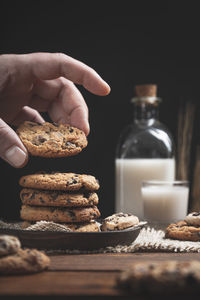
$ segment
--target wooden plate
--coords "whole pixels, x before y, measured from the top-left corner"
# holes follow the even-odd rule
[[[140,225],[124,230],[119,231],[99,232],[64,232],[42,231],[34,231],[11,229],[0,229],[0,234],[6,234],[16,236],[19,238],[23,247],[32,248],[52,250],[59,249],[64,249],[91,250],[95,250],[109,246],[124,245],[130,245],[137,237],[141,229],[144,225]]]

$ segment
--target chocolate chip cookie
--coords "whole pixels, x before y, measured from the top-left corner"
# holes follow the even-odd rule
[[[21,140],[31,155],[35,156],[48,157],[63,157],[75,155],[82,151],[87,145],[87,139],[84,132],[77,128],[71,126],[67,124],[58,124],[46,122],[39,124],[34,122],[26,121],[18,127],[17,132]]]
[[[41,220],[65,223],[89,222],[91,220],[100,217],[100,213],[97,207],[95,206],[91,207],[77,208],[68,208],[46,207],[42,207],[34,206],[22,205],[20,213],[21,219],[28,221],[41,221]]]
[[[200,228],[199,226],[189,225],[184,221],[182,221],[172,224],[170,224],[166,229],[165,233],[165,237],[168,238],[181,240],[196,241],[200,241]]]
[[[20,249],[21,245],[21,244],[18,238],[14,236],[6,235],[0,235],[0,257],[16,253]]]
[[[129,267],[120,274],[117,278],[117,283],[118,287],[131,291],[135,293],[164,292],[170,292],[183,291],[185,290],[190,291],[195,291],[200,289],[200,262],[197,260],[185,261],[181,261],[169,260],[167,261],[145,261],[135,262]]]
[[[36,206],[50,206],[71,207],[86,207],[96,205],[98,204],[98,197],[96,193],[87,191],[80,193],[81,192],[73,193],[74,192],[69,193],[60,191],[53,191],[41,190],[25,188],[21,190],[20,195],[21,200],[23,204],[27,205]]]
[[[193,212],[189,214],[188,214],[184,220],[188,225],[200,226],[200,213],[198,212]]]
[[[63,224],[53,222],[51,221],[45,221],[31,222],[26,221],[22,222],[21,228],[23,229],[30,230],[40,230],[44,231],[46,230],[51,231],[53,228],[53,231],[58,231],[63,230],[61,231],[83,232],[96,232],[100,231],[99,226],[97,221],[91,220],[90,222],[78,223],[61,223]]]
[[[97,180],[94,176],[82,174],[83,175],[72,173],[62,173],[44,174],[40,173],[42,174],[33,174],[20,177],[19,184],[23,187],[39,189],[50,190],[76,191],[82,189],[93,191],[98,190],[99,188],[99,184]]]
[[[138,217],[134,216],[135,215],[120,212],[112,215],[104,219],[102,223],[101,230],[104,231],[109,231],[122,230],[136,225],[140,222],[139,221]]]
[[[19,274],[26,274],[39,272],[44,270],[48,268],[50,261],[49,257],[40,251],[33,249],[27,249],[25,250],[19,249],[17,253],[12,255],[5,256],[0,258],[0,274],[4,275]]]

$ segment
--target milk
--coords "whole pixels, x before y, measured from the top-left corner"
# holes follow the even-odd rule
[[[144,206],[144,216],[145,220],[153,222],[165,223],[169,223],[177,221],[182,220],[186,217],[187,213],[188,205],[188,200],[189,188],[185,186],[178,186],[168,185],[166,186],[147,186],[142,188],[142,195]]]
[[[167,180],[167,181],[175,179],[175,159],[116,159],[115,163],[116,165],[116,179],[115,183],[116,187],[116,204],[115,208],[116,212],[127,212],[132,213],[143,219],[143,206],[141,194],[141,188],[143,180]]]

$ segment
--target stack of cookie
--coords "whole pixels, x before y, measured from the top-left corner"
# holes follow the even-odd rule
[[[96,205],[98,204],[98,196],[95,191],[100,187],[94,176],[88,175],[83,175],[71,173],[54,173],[52,174],[34,174],[21,177],[19,183],[24,188],[21,190],[20,197],[22,202],[21,213],[21,218],[26,221],[36,222],[37,221],[52,221],[56,223],[67,223],[67,227],[73,230],[82,231],[98,231],[99,228],[97,224],[94,220],[100,216],[100,213]]]
[[[75,231],[99,231],[99,226],[94,220],[101,215],[97,207],[98,199],[96,192],[99,188],[99,184],[95,177],[90,175],[83,175],[71,173],[38,173],[31,175],[23,176],[19,182],[23,188],[20,194],[21,202],[22,200],[21,217],[22,219],[29,222],[46,221],[52,221],[58,223],[67,224],[68,228]],[[62,124],[59,125],[46,122],[42,124],[31,122],[24,122],[17,130],[19,137],[31,155],[45,157],[65,157],[78,154],[81,150],[87,146],[87,139],[83,131],[71,126]]]

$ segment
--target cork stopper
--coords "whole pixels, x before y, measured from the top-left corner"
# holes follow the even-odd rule
[[[157,85],[153,84],[145,84],[143,85],[136,85],[135,88],[135,95],[131,100],[131,102],[137,104],[135,105],[140,105],[146,103],[146,104],[155,105],[157,106],[161,101],[161,97],[157,97]]]
[[[135,88],[135,96],[138,97],[156,97],[157,95],[157,85],[151,84],[146,84],[144,85],[136,85]]]

